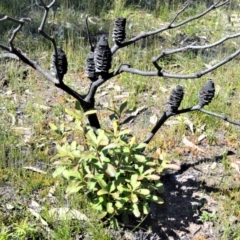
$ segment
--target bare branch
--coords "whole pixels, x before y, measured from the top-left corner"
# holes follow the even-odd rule
[[[198,110],[206,114],[219,118],[234,125],[240,126],[240,123],[238,122],[233,121],[229,119],[227,119],[229,118],[223,115],[220,115],[216,113],[208,111],[204,109],[200,109]]]
[[[132,68],[128,64],[124,64],[119,68],[118,72],[120,73],[124,72],[128,72],[133,74],[137,74],[143,76],[157,76],[170,78],[181,79],[194,79],[199,78],[215,70],[223,65],[224,65],[240,54],[240,49],[228,56],[218,63],[207,69],[196,72],[192,74],[185,75],[177,74],[172,74],[164,71],[157,63],[158,62],[153,61],[154,66],[157,68],[157,71],[143,71],[138,69]],[[156,58],[152,59],[155,60],[155,59]]]
[[[232,35],[228,35],[221,39],[211,44],[203,45],[202,46],[198,45],[190,45],[183,47],[175,49],[167,50],[163,50],[158,56],[154,57],[153,57],[152,61],[153,63],[157,62],[160,58],[165,57],[163,56],[174,54],[180,52],[186,52],[186,51],[191,49],[192,50],[200,50],[212,48],[217,46],[221,44],[230,39],[231,39],[235,38],[240,37],[240,32]]]
[[[44,0],[40,0],[40,1],[44,8],[45,9],[43,18],[39,28],[38,29],[39,33],[43,35],[46,38],[52,42],[54,48],[54,52],[56,59],[58,59],[58,55],[57,46],[54,37],[53,37],[49,35],[44,31],[44,27],[47,19],[50,7],[52,7],[55,2],[55,0],[53,0],[47,7],[45,4],[43,1]],[[56,60],[56,64],[57,78],[59,79],[60,83],[63,79],[60,79],[59,68],[58,62]]]
[[[175,22],[177,18],[186,8],[186,7],[190,5],[188,3],[185,8],[184,6],[176,15],[171,22],[164,27],[156,30],[155,31],[145,32],[141,32],[140,34],[133,38],[128,41],[125,42],[118,45],[116,44],[113,46],[111,50],[112,54],[113,54],[120,48],[122,48],[134,43],[139,40],[165,31],[171,29],[179,27],[188,23],[194,20],[198,19],[202,17],[213,10],[214,10],[225,5],[230,2],[230,0],[226,0],[221,3],[220,4],[221,0],[218,0],[216,3],[211,6],[201,13],[192,17],[189,18],[179,23],[174,25],[173,23]]]

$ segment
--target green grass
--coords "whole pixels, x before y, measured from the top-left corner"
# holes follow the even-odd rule
[[[65,106],[72,106],[72,99],[65,95],[60,103],[60,94],[52,87],[46,90],[49,83],[36,72],[29,70],[29,76],[26,80],[22,80],[15,62],[5,64],[1,62],[1,66],[9,81],[9,88],[13,94],[0,95],[1,119],[0,130],[0,186],[8,182],[14,185],[19,195],[28,198],[38,194],[44,199],[55,182],[51,177],[51,167],[45,175],[22,169],[23,166],[32,164],[37,160],[51,165],[50,159],[52,155],[49,150],[56,137],[49,129],[48,122],[61,123],[65,121],[64,110]],[[238,108],[239,102],[239,78],[240,70],[238,62],[234,60],[224,66],[200,79],[190,80],[164,79],[156,77],[144,77],[125,73],[115,79],[115,83],[128,91],[130,106],[137,107],[143,104],[157,108],[160,117],[165,108],[169,93],[174,86],[178,84],[184,86],[185,94],[181,107],[188,107],[197,103],[198,99],[198,91],[208,78],[212,78],[216,84],[217,92],[213,101],[206,109],[223,114],[234,120],[240,119]],[[162,42],[157,38],[140,41],[133,46],[120,50],[113,59],[112,68],[117,69],[122,62],[127,63],[141,70],[155,70],[151,62],[152,56],[156,56],[161,50],[161,45],[165,48],[172,48],[172,39],[181,32],[192,36],[196,34],[206,36],[212,42],[222,37],[225,33],[217,22],[221,21],[222,11],[219,10],[203,18],[199,24],[193,22],[177,30],[170,30],[169,34],[163,33],[166,42]],[[69,63],[69,72],[66,76],[66,82],[71,86],[81,92],[86,83],[86,79],[81,78],[85,65],[85,59],[89,49],[86,40],[86,30],[83,24],[84,20],[83,13],[78,7],[80,1],[70,1],[76,5],[76,9],[59,9],[55,17],[49,17],[58,23],[51,23],[47,29],[54,35],[59,23],[70,24],[71,28],[65,28],[64,39],[57,40],[67,54]],[[92,5],[87,1],[83,1],[83,9],[90,15],[97,14],[100,20],[95,24],[90,24],[90,30],[93,35],[98,34],[101,27],[106,31],[112,30],[112,22],[115,17],[120,16],[127,17],[127,37],[131,38],[142,31],[151,31],[170,20],[174,13],[169,13],[166,6],[157,8],[152,13],[150,7],[145,11],[137,4],[130,6],[119,0],[106,14],[105,10],[111,6],[99,9],[99,1],[93,1]],[[73,221],[55,223],[55,220],[48,216],[48,210],[52,207],[46,199],[40,204],[45,208],[41,212],[53,230],[52,239],[71,239],[72,235],[85,230],[95,236],[91,239],[109,239],[108,235],[104,232],[103,227],[99,220],[95,219],[96,215],[87,204],[83,196],[76,196],[72,199],[66,199],[72,208],[84,211],[91,219],[90,223],[84,223],[83,228]],[[238,225],[229,225],[228,218],[232,216],[240,217],[240,199],[239,188],[229,189],[223,188],[221,192],[214,195],[220,201],[219,206],[224,210],[217,213],[216,223],[223,239],[231,238],[239,239],[240,234]],[[0,239],[7,239],[12,234],[18,234],[19,239],[34,238],[35,232],[31,229],[40,226],[40,235],[45,231],[40,224],[27,210],[26,203],[18,204],[11,217],[7,218],[5,214],[0,216],[4,227],[0,227]],[[41,37],[32,38],[33,28],[37,28],[40,22],[42,13],[38,11],[36,16],[30,11],[30,15],[35,17],[32,23],[23,28],[23,34],[19,34],[16,40],[22,50],[27,49],[27,54],[34,59],[39,59],[41,66],[48,70],[52,48],[51,44]],[[228,139],[234,144],[238,144],[239,134],[239,129],[224,122],[201,113],[193,112],[184,115],[193,122],[196,129],[206,124],[206,132],[208,144],[213,145],[217,143],[215,131],[224,131]],[[170,150],[180,145],[183,134],[189,133],[184,123],[180,121],[176,126],[164,126],[158,133],[150,145],[150,149],[161,147],[167,150],[170,159],[175,153]],[[187,52],[161,60],[160,65],[170,72],[180,71],[188,74],[199,71],[207,62],[200,56],[195,57]],[[22,99],[28,103],[24,105],[24,117],[21,123],[22,128],[30,127],[33,132],[29,142],[24,141],[24,133],[13,130],[20,122],[16,119],[15,125],[10,126],[16,114],[16,109]],[[6,14],[20,17],[22,10],[29,6],[33,1],[23,1],[21,6],[17,0],[12,0],[0,6],[0,12]],[[225,48],[220,48],[218,54],[209,57],[210,61],[214,59],[220,59],[235,50],[238,40],[232,40],[229,44],[225,44]],[[35,107],[34,103],[42,105],[49,105],[41,91],[48,91],[54,102],[50,114]],[[146,127],[138,140],[143,140],[146,134],[152,127],[149,122],[149,116],[145,116],[144,120],[136,122],[135,131]],[[65,202],[63,189],[65,185],[61,185],[56,189],[57,207],[63,207]],[[189,9],[180,19],[187,17],[194,13],[197,9]],[[12,24],[4,23],[0,30],[11,29]],[[25,94],[26,89],[30,91],[30,95]],[[0,36],[6,39],[10,32],[5,36]],[[240,155],[239,149],[237,150],[238,158]],[[176,70],[176,65],[181,66]],[[113,96],[114,92],[108,93]],[[67,4],[65,0],[63,5]]]

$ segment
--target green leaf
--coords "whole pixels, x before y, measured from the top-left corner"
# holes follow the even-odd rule
[[[71,182],[66,189],[66,192],[68,195],[79,192],[79,190],[83,188],[83,186],[79,186],[80,182]]]
[[[100,211],[102,212],[98,213],[98,217],[99,219],[103,219],[107,214],[107,212],[105,211]]]
[[[54,178],[62,174],[64,170],[65,172],[66,168],[65,166],[61,166],[57,168],[56,169],[53,173],[52,175],[53,177]]]
[[[151,195],[149,199],[154,202],[158,204],[163,204],[164,203],[163,199],[155,195],[152,195],[152,197]]]
[[[137,217],[141,217],[139,216],[141,215],[137,204],[134,204],[132,205],[133,209],[133,215],[134,213],[135,217],[139,218]]]
[[[140,189],[136,191],[138,192],[137,193],[141,194],[142,195],[149,195],[150,194],[150,190],[148,189]]]
[[[159,180],[160,178],[160,176],[156,175],[152,174],[154,175],[149,175],[145,176],[148,178],[146,179],[155,180]]]
[[[101,146],[105,146],[109,143],[109,139],[108,138],[105,134],[105,131],[101,129],[98,129],[97,132],[97,136],[98,134],[97,139],[97,145]]]
[[[134,191],[136,189],[140,186],[141,183],[138,181],[138,175],[137,174],[133,174],[131,177],[130,183]]]
[[[90,180],[89,182],[88,180],[87,187],[89,190],[93,190],[95,187],[97,182],[92,180]]]
[[[89,129],[87,133],[88,138],[92,141],[92,143],[96,146],[98,142],[97,139],[97,138],[93,130],[94,129]]]
[[[124,205],[122,202],[118,201],[116,201],[115,205],[118,210],[121,209]]]
[[[107,211],[110,215],[111,214],[114,212],[113,203],[109,202],[108,202],[106,206],[107,207]]]
[[[149,175],[155,171],[155,169],[153,168],[151,168],[147,170],[142,174],[147,175],[149,174]]]
[[[125,129],[127,130],[124,130],[120,132],[119,132],[118,136],[125,135],[129,134],[131,131],[130,129]]]
[[[136,147],[134,148],[137,149],[138,149],[138,150],[146,148],[147,144],[145,143],[141,143]]]
[[[119,111],[120,109],[120,116],[126,108],[128,104],[127,100],[126,102],[125,100],[120,106]]]
[[[138,162],[142,162],[141,163],[146,161],[147,160],[145,156],[144,155],[134,154],[134,157]]]
[[[84,115],[85,117],[89,115],[96,114],[97,112],[97,110],[90,110],[84,113]]]
[[[136,194],[131,194],[131,201],[134,203],[138,202],[138,198]]]
[[[97,195],[103,195],[108,194],[108,191],[105,189],[100,189],[97,193]]]
[[[129,143],[130,147],[132,147],[136,140],[136,138],[137,137],[133,136],[130,141]]]
[[[149,205],[147,201],[145,201],[143,205],[143,213],[146,215],[150,213],[150,210]]]
[[[102,151],[110,149],[113,149],[119,147],[119,144],[117,143],[111,143],[109,144],[102,149]]]
[[[77,142],[76,141],[72,141],[72,142],[70,146],[71,151],[72,151],[76,150],[77,144]]]
[[[57,126],[50,122],[48,123],[50,127],[53,131],[54,131],[58,130]]]
[[[111,181],[113,182],[110,182],[109,192],[111,193],[112,192],[115,190],[116,190],[116,185],[115,181]]]
[[[66,108],[65,107],[65,112],[71,116],[75,119],[81,120],[79,119],[81,119],[81,115],[74,112]]]
[[[101,187],[101,188],[106,189],[107,189],[107,183],[103,180],[103,176],[105,176],[101,174],[101,177],[96,178],[98,182]]]
[[[113,192],[115,193],[111,193],[111,195],[113,198],[114,199],[119,199],[119,193],[117,192]]]
[[[81,176],[79,172],[75,170],[64,170],[62,173],[63,177],[65,177],[67,179],[72,178],[70,177],[74,178],[81,179]]]

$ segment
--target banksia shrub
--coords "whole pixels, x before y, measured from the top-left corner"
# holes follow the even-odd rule
[[[201,89],[198,94],[199,103],[198,104],[201,108],[205,106],[206,105],[207,105],[211,102],[213,98],[215,93],[215,89],[214,82],[212,80],[208,80],[206,83]]]
[[[111,62],[112,58],[111,53],[111,49],[110,49],[108,44],[107,37],[104,35],[102,35],[100,39],[95,48],[94,55],[95,71],[98,73],[107,73],[111,67]]]
[[[52,55],[52,57],[50,69],[53,76],[57,77],[57,75],[56,62],[58,65],[59,75],[58,77],[60,81],[64,78],[63,77],[67,72],[68,68],[68,64],[65,52],[59,47],[57,49],[57,60],[56,57],[55,51]]]
[[[87,57],[86,62],[86,74],[88,78],[92,81],[95,81],[97,79],[97,75],[95,71],[94,55],[94,52],[90,52]]]
[[[115,19],[114,24],[113,32],[112,36],[114,41],[118,44],[118,43],[122,43],[125,39],[126,35],[125,29],[126,23],[126,19],[121,17],[119,17]]]
[[[183,98],[184,94],[182,86],[177,85],[172,91],[169,97],[168,102],[168,106],[167,111],[169,114],[173,114],[176,113],[180,105]]]

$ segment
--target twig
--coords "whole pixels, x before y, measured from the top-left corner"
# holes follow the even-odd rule
[[[171,22],[164,27],[156,30],[154,31],[145,32],[141,32],[140,34],[133,38],[128,41],[125,42],[118,45],[116,44],[113,46],[111,50],[112,54],[113,54],[120,48],[122,48],[134,43],[139,40],[150,36],[158,34],[167,30],[176,28],[186,24],[194,20],[198,19],[202,17],[213,10],[223,6],[230,2],[230,0],[227,0],[221,3],[220,2],[222,1],[218,0],[216,3],[211,6],[201,13],[192,17],[189,18],[179,23],[174,25],[173,23],[175,22],[180,13],[181,13],[185,10],[188,5],[179,11],[178,11],[176,15]]]

